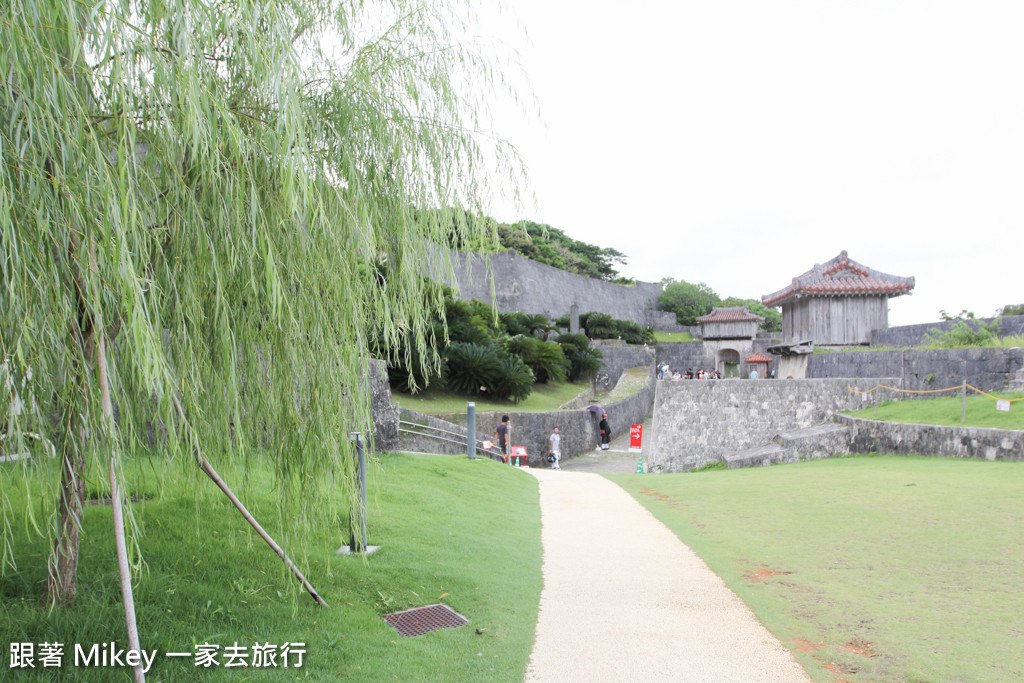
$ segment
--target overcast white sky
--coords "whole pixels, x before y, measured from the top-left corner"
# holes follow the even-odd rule
[[[630,258],[622,273],[649,282],[668,277],[709,284],[719,295],[758,298],[786,286],[792,278],[846,249],[852,259],[883,272],[916,278],[916,292],[890,301],[890,325],[936,321],[940,309],[990,315],[1000,306],[1024,300],[1024,1],[774,1],[636,0],[632,2],[517,0],[501,31],[518,52],[539,105],[539,115],[497,116],[497,130],[518,147],[528,165],[536,207],[495,206],[494,217],[506,222],[527,218],[552,225],[576,239],[620,250]],[[517,15],[527,35],[511,27]]]

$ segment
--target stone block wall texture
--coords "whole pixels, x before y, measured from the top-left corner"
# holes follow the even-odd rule
[[[806,378],[857,378],[888,377],[899,378],[902,383],[893,385],[902,389],[920,391],[959,386],[963,380],[984,391],[1003,391],[1018,370],[1024,367],[1024,348],[974,348],[970,349],[915,349],[880,351],[865,351],[812,354],[807,358]],[[901,398],[935,398],[932,394],[914,395],[902,393]]]
[[[399,439],[395,449],[407,452],[418,452],[448,454],[467,454],[467,445],[466,441],[467,429],[465,425],[400,407]]]
[[[442,283],[456,287],[459,299],[468,300],[475,298],[491,304],[491,285],[493,280],[495,308],[503,312],[519,311],[556,318],[568,313],[575,303],[580,314],[596,311],[606,313],[617,319],[646,324],[646,310],[656,308],[662,289],[660,284],[637,281],[635,286],[625,286],[577,275],[527,259],[513,250],[490,254],[488,259],[479,253],[451,251],[454,280],[445,273],[441,264],[444,259],[436,255],[428,259],[427,273]]]
[[[721,349],[730,348],[739,352],[741,361],[754,353],[761,353],[772,358],[776,358],[767,352],[767,348],[776,343],[774,339],[757,339],[749,340],[725,340],[678,342],[660,342],[655,345],[656,355],[655,364],[667,362],[672,371],[678,369],[682,372],[691,367],[695,372],[701,369],[712,370],[716,368],[716,353]],[[741,362],[739,369],[742,377],[748,377],[752,366]],[[777,359],[769,365],[769,369],[777,367]]]
[[[837,411],[861,408],[861,396],[850,391],[848,387],[865,390],[874,386],[876,380],[838,379],[757,381],[734,379],[709,381],[656,382],[653,430],[655,434],[654,447],[649,466],[652,472],[671,472],[688,471],[711,462],[723,461],[725,455],[771,442],[777,435],[814,426],[830,420]]]
[[[840,414],[835,417],[837,422],[849,427],[850,450],[854,453],[915,454],[993,460],[1024,460],[1024,431],[969,427],[903,424],[874,421]]]
[[[679,333],[688,333],[695,339],[701,338],[701,326],[697,325],[690,326],[680,325],[676,322],[677,318],[674,312],[655,310],[646,310],[644,325],[651,328],[656,331]]]
[[[926,337],[932,329],[948,331],[955,325],[955,321],[938,321],[940,322],[903,326],[873,330],[870,335],[870,345],[875,346],[902,347],[916,346],[926,343]],[[1013,335],[1024,334],[1024,316],[1006,316],[1001,319],[1000,327],[1002,335]],[[984,323],[991,323],[995,318],[983,318]],[[976,323],[970,323],[976,330]]]
[[[656,364],[667,362],[673,371],[677,369],[684,373],[687,368],[693,368],[695,371],[703,367],[708,367],[703,341],[693,341],[691,342],[660,342],[655,344],[656,356]],[[711,362],[713,365],[714,359],[712,354]]]
[[[529,466],[545,466],[548,453],[548,440],[555,426],[559,426],[563,459],[594,450],[600,442],[598,423],[601,417],[585,409],[563,411],[535,412],[480,412],[476,414],[478,440],[491,440],[503,414],[510,415],[511,446],[526,446]],[[403,419],[458,433],[461,445],[448,443],[419,434],[402,434],[399,448],[406,451],[457,454],[465,453],[465,412],[457,415],[428,416],[403,410]],[[628,430],[632,424],[640,424],[649,414],[656,383],[652,366],[643,390],[614,404],[602,405],[608,413],[613,438]]]
[[[600,343],[596,342],[591,345],[600,350],[603,356],[601,368],[594,378],[594,385],[600,390],[608,390],[616,385],[624,372],[629,369],[635,367],[655,365],[655,349],[651,347]]]

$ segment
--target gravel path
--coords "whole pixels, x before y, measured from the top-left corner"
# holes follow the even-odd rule
[[[540,482],[544,560],[540,613],[526,681],[683,681],[752,683],[759,681],[787,682],[811,680],[779,641],[757,622],[752,613],[706,564],[621,488],[595,473],[528,469]]]

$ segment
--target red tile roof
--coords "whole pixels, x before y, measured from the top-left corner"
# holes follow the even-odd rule
[[[751,313],[747,307],[728,307],[724,308],[714,308],[710,314],[695,319],[699,323],[741,322],[764,322],[764,318]]]
[[[847,296],[884,295],[891,297],[909,293],[915,287],[915,278],[890,275],[868,268],[852,260],[844,249],[838,256],[823,264],[815,265],[813,269],[793,279],[790,285],[774,293],[762,297],[762,303],[766,306],[779,306],[791,300],[805,296]]]
[[[773,362],[773,358],[764,355],[759,352],[743,360],[746,363],[768,363]]]

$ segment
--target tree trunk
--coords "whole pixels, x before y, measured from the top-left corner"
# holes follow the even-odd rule
[[[59,508],[59,527],[53,553],[48,568],[47,603],[68,606],[75,601],[77,590],[77,571],[80,535],[84,504],[85,434],[79,406],[68,404],[63,406],[61,445],[62,469]],[[77,332],[74,326],[69,332],[69,349],[82,344],[83,354],[80,360],[72,356],[64,381],[77,383],[82,389],[82,398],[86,395],[89,371],[85,359],[93,357],[95,351],[91,317],[86,313],[84,277],[76,269],[73,273],[78,311]],[[74,262],[78,242],[72,234],[68,249],[69,261]],[[64,390],[73,397],[76,392]]]
[[[84,501],[84,457],[80,448],[69,442],[76,437],[69,435],[64,437],[64,446],[62,450],[62,465],[61,488],[59,508],[59,532],[55,542],[54,553],[50,564],[47,585],[47,599],[50,604],[71,605],[76,598],[77,586],[76,574],[79,554],[79,544]]]

